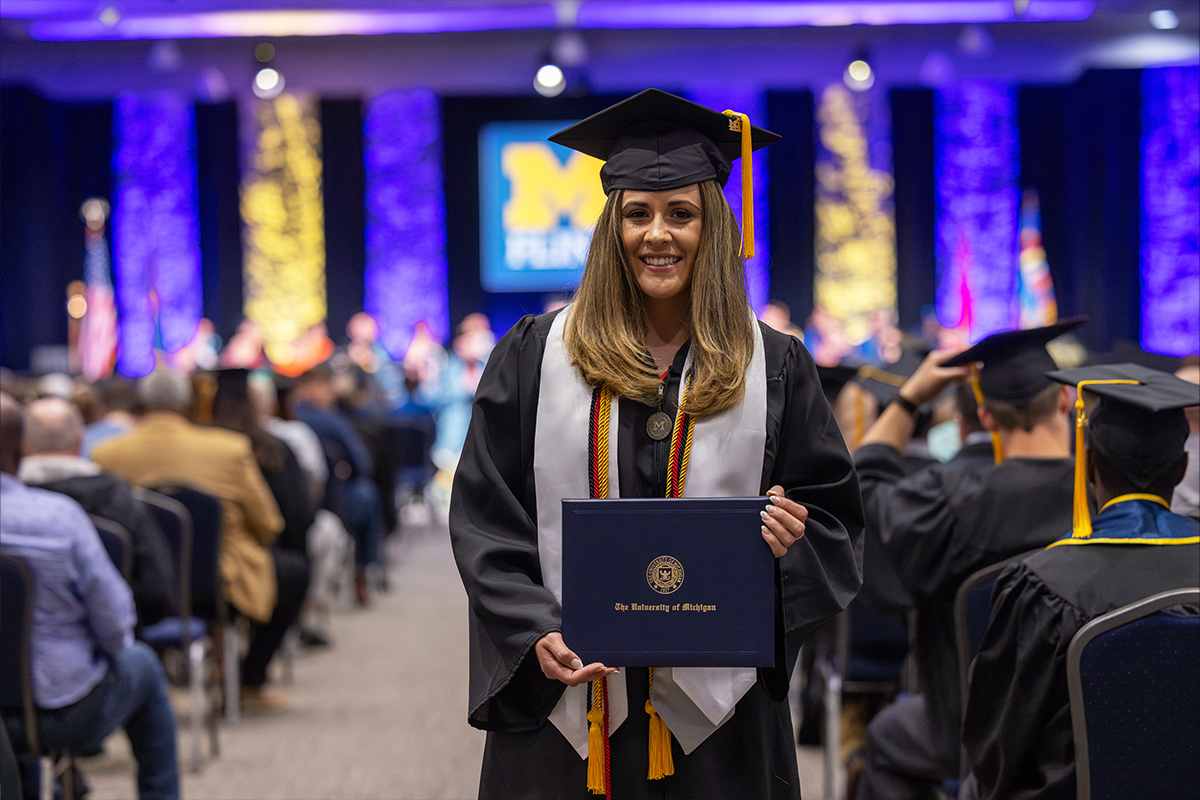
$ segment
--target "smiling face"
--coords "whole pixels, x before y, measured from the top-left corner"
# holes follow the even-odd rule
[[[638,285],[647,301],[673,299],[689,291],[701,238],[702,218],[701,192],[697,184],[678,189],[655,192],[625,190],[621,208],[621,233],[627,259]]]

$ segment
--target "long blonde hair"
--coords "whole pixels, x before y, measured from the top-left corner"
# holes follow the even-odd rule
[[[697,416],[719,413],[740,401],[745,391],[745,371],[754,349],[753,317],[747,298],[744,263],[740,255],[740,227],[719,186],[712,180],[699,183],[702,203],[700,240],[690,287],[690,299],[686,322],[691,344],[693,382],[683,410]],[[596,224],[582,278],[565,331],[565,345],[570,358],[588,385],[608,387],[613,393],[649,405],[657,404],[660,381],[645,346],[646,320],[642,294],[626,256],[621,233],[623,190],[612,191]]]

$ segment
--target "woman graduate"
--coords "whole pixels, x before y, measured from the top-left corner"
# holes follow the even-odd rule
[[[808,352],[798,340],[757,323],[748,303],[739,228],[721,189],[736,157],[743,157],[743,185],[748,187],[750,151],[779,139],[735,112],[720,113],[657,90],[647,90],[556,134],[550,140],[606,161],[599,174],[608,200],[597,221],[583,276],[572,304],[559,312],[522,318],[498,343],[481,378],[451,500],[450,527],[455,556],[470,602],[470,725],[487,730],[480,797],[588,797],[590,792],[625,798],[800,797],[787,690],[803,637],[850,602],[860,585],[862,511],[856,476]],[[614,668],[581,662],[560,635],[562,498],[750,496],[766,494],[761,544],[774,554],[776,659],[769,669]]]

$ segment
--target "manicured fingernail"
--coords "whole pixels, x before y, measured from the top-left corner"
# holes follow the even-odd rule
[[[577,658],[573,658],[571,662],[571,667],[576,670],[581,669],[583,665],[581,660]]]
[[[781,504],[783,498],[779,495],[770,495],[769,498],[772,503],[776,505]]]
[[[762,526],[761,530],[764,535],[769,535],[769,531],[767,527],[766,526]]]
[[[764,521],[769,519],[770,518],[767,510],[760,511],[761,516]]]

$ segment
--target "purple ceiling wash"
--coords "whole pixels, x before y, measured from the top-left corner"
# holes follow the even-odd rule
[[[935,99],[936,254],[938,275],[937,304],[939,322],[973,342],[996,331],[1016,327],[1015,291],[1018,265],[1019,161],[1015,93],[1009,84],[991,81],[964,81],[938,89]]]
[[[114,123],[115,144],[113,169],[116,186],[113,220],[114,258],[119,319],[118,371],[135,378],[154,370],[156,348],[173,354],[191,340],[200,319],[202,301],[196,176],[194,106],[183,93],[165,91],[140,95],[124,94],[117,99]]]
[[[746,279],[750,302],[756,313],[760,313],[769,299],[769,267],[770,261],[768,221],[767,162],[769,147],[754,152],[752,165],[755,255],[746,262]],[[687,90],[688,99],[719,111],[729,110],[746,114],[754,126],[767,127],[762,93],[756,90],[733,87],[699,85]],[[740,223],[742,219],[742,167],[739,159],[734,162],[724,193]]]
[[[1147,69],[1142,74],[1141,346],[1148,351],[1178,356],[1200,353],[1200,241],[1200,67],[1194,66]]]
[[[442,185],[442,137],[438,99],[429,89],[387,91],[370,102],[364,124],[364,154],[366,178],[366,266],[364,278],[364,310],[379,322],[381,343],[394,358],[402,358],[407,351],[415,324],[425,322],[436,340],[445,340],[449,332],[448,305],[448,269],[445,250],[445,203]]]

